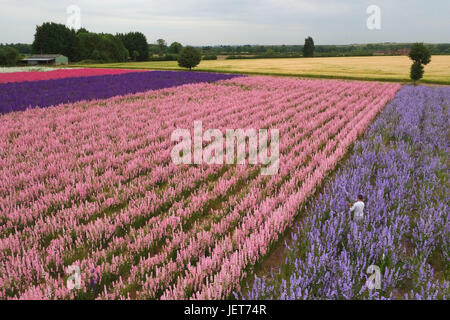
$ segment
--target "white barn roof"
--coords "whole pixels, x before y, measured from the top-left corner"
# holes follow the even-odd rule
[[[60,54],[43,54],[41,55],[32,55],[21,60],[24,61],[50,61],[55,59],[58,57],[66,57]]]

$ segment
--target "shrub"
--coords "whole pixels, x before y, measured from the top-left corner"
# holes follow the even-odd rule
[[[312,37],[309,37],[305,39],[305,43],[303,49],[303,56],[306,57],[313,57],[314,55],[315,46]]]
[[[410,77],[414,82],[414,84],[423,77],[424,73],[424,67],[422,66],[429,64],[431,61],[431,54],[429,49],[422,43],[416,43],[411,47],[411,51],[409,55],[410,59],[413,60],[413,65],[411,66]]]
[[[180,67],[187,68],[190,70],[195,67],[200,63],[202,56],[201,52],[200,50],[190,46],[186,46],[181,52],[178,58],[178,64]]]
[[[410,59],[423,65],[428,65],[431,61],[431,54],[429,49],[422,43],[416,43],[412,45],[411,50],[409,55]]]
[[[206,55],[201,59],[204,60],[217,60],[217,56],[215,55]]]
[[[414,85],[416,85],[416,81],[420,80],[423,76],[424,72],[424,68],[422,64],[421,63],[417,61],[412,64],[410,74],[410,78],[414,81]]]
[[[4,48],[0,48],[0,65],[9,66],[15,66],[20,56],[18,51],[14,48],[10,47],[6,47]]]

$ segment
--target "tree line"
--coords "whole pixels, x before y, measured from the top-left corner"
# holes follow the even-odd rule
[[[243,45],[231,46],[227,45],[211,46],[202,46],[198,47],[203,52],[203,59],[208,58],[214,59],[217,55],[224,55],[231,58],[242,57],[252,58],[255,57],[273,58],[282,57],[302,57],[304,53],[306,42],[305,45]],[[394,52],[403,49],[411,49],[414,43],[380,43],[376,44],[329,45],[314,45],[314,56],[320,57],[325,56],[370,56],[378,52],[389,54],[389,52]],[[164,39],[159,39],[154,43],[147,44],[148,48],[148,60],[176,60],[178,55],[183,47],[180,42],[174,42],[168,45]],[[441,44],[426,44],[432,55],[450,54],[450,43],[443,43]],[[33,45],[20,43],[12,44],[0,44],[0,48],[10,47],[15,49],[22,54],[29,54],[33,52]],[[147,55],[145,52],[138,57],[134,51],[139,51],[134,48],[126,45],[130,59],[145,60]],[[141,41],[140,47],[145,50],[143,45],[144,41]],[[84,29],[80,29],[77,33],[88,31]],[[68,33],[62,27],[61,33]],[[141,32],[139,36],[144,36]],[[53,29],[59,29],[54,26]]]
[[[422,43],[408,44],[394,44],[390,43],[342,46],[316,46],[312,37],[307,37],[303,46],[253,46],[249,45],[239,46],[224,46],[195,48],[190,46],[184,47],[180,42],[174,42],[169,46],[164,39],[159,39],[153,44],[149,44],[144,34],[140,32],[119,33],[115,35],[104,33],[94,33],[82,28],[76,31],[68,28],[65,25],[51,22],[46,22],[36,28],[33,44],[29,45],[25,44],[0,44],[0,65],[14,66],[21,57],[20,53],[51,54],[59,53],[67,56],[71,62],[85,61],[104,62],[124,62],[130,60],[136,61],[159,60],[177,60],[179,66],[190,69],[198,65],[202,59],[217,59],[217,54],[225,54],[232,58],[243,58],[242,54],[251,55],[251,58],[264,57],[271,57],[300,56],[307,57],[322,56],[327,52],[329,56],[338,55],[367,55],[372,55],[375,50],[387,50],[410,49],[409,57],[413,60],[410,72],[410,77],[415,83],[423,77],[424,71],[424,66],[431,62],[431,54],[450,54],[450,44],[436,44],[426,46]]]
[[[305,45],[251,45],[229,46],[224,45],[220,46],[205,46],[201,47],[204,54],[225,55],[233,59],[232,57],[263,58],[301,57],[304,55]],[[395,52],[402,49],[411,49],[414,43],[380,43],[378,44],[363,44],[341,45],[314,45],[314,57],[321,57],[356,56],[372,56],[380,52],[389,55],[390,52]],[[426,44],[432,55],[450,55],[450,43],[444,44]]]
[[[0,65],[10,64],[14,56],[19,59],[17,52],[21,54],[40,53],[60,53],[67,56],[71,62],[87,61],[100,62],[121,62],[130,60],[137,61],[157,60],[164,61],[177,60],[184,46],[179,42],[174,42],[170,45],[163,39],[159,39],[154,43],[148,43],[144,34],[140,32],[131,32],[124,34],[93,33],[83,28],[77,31],[68,29],[65,25],[49,22],[36,27],[35,37],[32,44],[0,44]],[[217,55],[224,55],[227,59],[258,58],[309,57],[356,56],[370,56],[378,52],[387,54],[403,49],[411,49],[413,44],[390,43],[353,45],[315,45],[313,38],[307,37],[303,45],[252,45],[230,46],[209,46],[197,47],[201,52],[203,61],[217,59]],[[450,54],[450,44],[427,44],[432,55],[443,54]]]
[[[149,44],[144,34],[140,32],[119,33],[114,35],[106,33],[94,33],[82,28],[77,31],[68,28],[64,25],[51,22],[46,22],[36,28],[33,42],[31,46],[31,53],[40,54],[60,53],[68,57],[70,62],[122,62],[131,60],[136,61],[161,60],[178,60],[179,56],[182,52],[184,48],[182,44],[178,42],[174,42],[169,46],[164,39],[159,39],[153,44]]]
[[[90,60],[98,62],[122,62],[127,61],[130,57],[135,60],[140,61],[148,60],[148,44],[145,35],[139,32],[131,32],[124,34],[118,34],[114,35],[106,33],[94,33],[82,28],[77,31],[68,28],[64,25],[51,22],[46,22],[41,25],[36,27],[36,31],[32,45],[32,53],[37,54],[50,54],[58,53],[67,56],[71,62],[85,61]]]

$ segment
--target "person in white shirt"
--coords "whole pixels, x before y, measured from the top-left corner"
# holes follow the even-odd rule
[[[363,220],[364,216],[364,209],[365,205],[363,201],[363,195],[358,195],[358,197],[357,202],[353,203],[355,204],[349,203],[350,209],[350,214],[354,213],[353,214],[353,219],[354,221],[359,222]]]

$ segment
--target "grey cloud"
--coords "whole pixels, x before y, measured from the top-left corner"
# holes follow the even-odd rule
[[[318,44],[361,43],[387,41],[408,42],[412,41],[449,42],[450,23],[448,17],[450,10],[450,2],[446,0],[423,1],[419,0],[251,0],[132,0],[125,1],[111,0],[42,0],[38,1],[24,0],[20,1],[0,0],[0,42],[32,42],[35,26],[45,21],[64,23],[67,18],[66,7],[71,4],[80,6],[82,13],[82,26],[92,31],[114,33],[135,30],[142,31],[151,43],[158,38],[197,45],[232,44],[290,44],[301,43],[306,36],[312,35]],[[382,12],[382,31],[368,31],[365,24],[367,18],[366,7],[372,4],[380,5]]]

